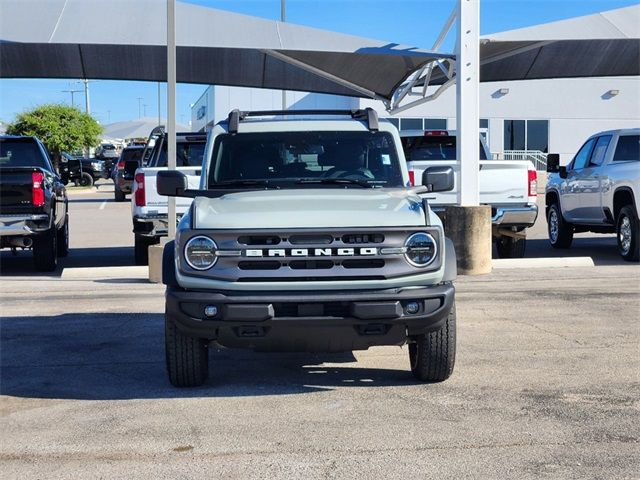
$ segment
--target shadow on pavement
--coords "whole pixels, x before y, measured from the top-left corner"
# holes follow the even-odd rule
[[[604,236],[575,237],[570,249],[554,249],[549,243],[548,239],[527,239],[525,258],[531,258],[554,257],[591,257],[596,266],[611,265],[632,265],[632,263],[624,261],[618,253],[616,237],[610,235]]]
[[[64,268],[106,267],[117,266],[129,266],[134,265],[133,247],[97,247],[93,248],[71,248],[67,257],[58,259],[59,265],[55,272],[39,272],[35,270],[32,251],[28,250],[19,250],[15,256],[8,250],[0,252],[0,276],[56,277],[60,277]]]
[[[56,316],[4,318],[0,338],[2,347],[0,353],[0,394],[33,398],[106,400],[190,397],[233,397],[295,394],[326,390],[341,387],[406,385],[416,383],[410,374],[407,361],[407,371],[335,366],[318,366],[324,362],[337,363],[354,362],[353,354],[290,354],[258,353],[246,350],[229,350],[210,347],[210,378],[204,386],[192,389],[176,389],[169,384],[165,371],[163,324],[163,314],[109,313],[88,314],[67,314]]]

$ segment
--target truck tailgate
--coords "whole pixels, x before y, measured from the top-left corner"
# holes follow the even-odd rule
[[[7,168],[0,168],[0,214],[25,214],[34,212],[34,208],[32,205],[32,173],[42,171],[38,168],[32,167],[9,167]]]
[[[535,198],[529,198],[529,176],[528,171],[534,167],[530,161],[512,161],[480,160],[480,204],[523,204],[531,202],[535,202]],[[408,162],[409,171],[413,170],[416,185],[421,184],[423,171],[427,168],[433,166],[451,166],[454,171],[454,190],[447,192],[425,194],[433,206],[457,204],[457,191],[460,185],[459,172],[459,166],[455,160],[442,160],[440,161],[418,161]]]
[[[144,173],[144,181],[146,201],[146,212],[142,208],[138,213],[155,213],[159,214],[168,212],[168,198],[164,196],[160,196],[157,191],[156,178],[159,171],[168,170],[165,168],[144,168],[136,170],[136,173]],[[186,175],[191,189],[198,189],[200,182],[200,174],[202,169],[199,167],[179,167],[176,169]],[[178,214],[186,213],[192,202],[192,198],[176,197],[176,210]]]

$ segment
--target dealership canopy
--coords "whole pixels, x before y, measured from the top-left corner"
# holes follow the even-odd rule
[[[178,2],[177,11],[177,82],[226,85],[306,91],[375,98],[388,102],[400,86],[413,74],[435,60],[446,67],[434,72],[433,79],[442,83],[448,79],[441,73],[449,69],[449,77],[453,74],[454,56],[395,44],[264,19]],[[166,81],[166,11],[155,0],[137,0],[133,2],[118,0],[87,1],[83,0],[0,0],[0,78],[74,78]],[[481,81],[491,81],[538,78],[621,75],[639,75],[640,40],[628,38],[578,40],[510,41],[483,39],[481,47]]]

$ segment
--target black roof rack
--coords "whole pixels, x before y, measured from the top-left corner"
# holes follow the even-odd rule
[[[364,120],[371,131],[379,131],[379,125],[377,112],[373,109],[369,107],[365,109],[351,110],[277,110],[255,111],[242,111],[235,109],[229,113],[228,120],[228,132],[234,134],[238,132],[239,123],[248,117],[275,116],[301,116],[316,115],[339,116],[349,116],[354,119]]]

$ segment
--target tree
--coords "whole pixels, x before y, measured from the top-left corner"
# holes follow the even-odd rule
[[[7,133],[11,135],[18,135],[35,136],[43,142],[56,162],[60,157],[61,152],[65,151],[72,152],[88,147],[96,147],[100,141],[99,136],[102,132],[102,128],[93,117],[73,107],[61,104],[46,104],[20,114],[15,122],[8,126]]]

